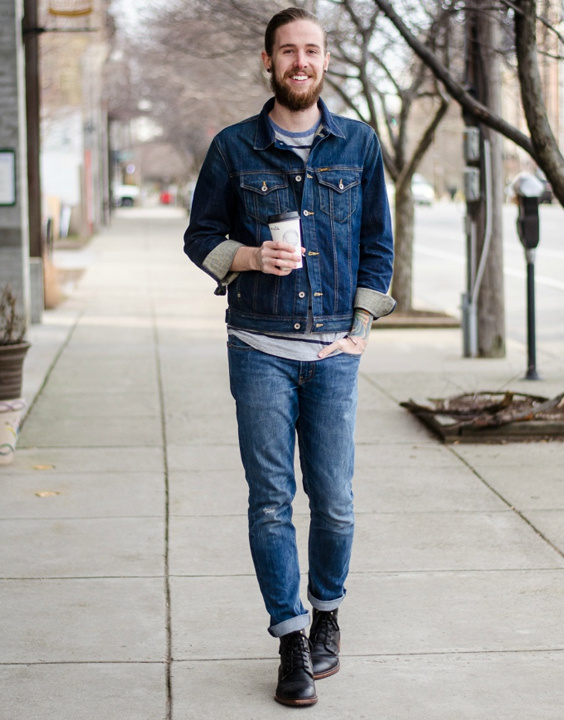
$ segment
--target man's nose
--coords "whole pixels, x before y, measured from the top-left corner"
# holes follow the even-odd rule
[[[305,51],[299,51],[296,59],[296,63],[297,67],[301,68],[305,68],[308,65],[309,61],[308,57]]]

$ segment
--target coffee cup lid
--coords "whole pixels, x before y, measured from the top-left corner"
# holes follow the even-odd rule
[[[268,221],[267,219],[268,224],[289,220],[293,220],[300,217],[299,213],[296,211],[288,211],[279,214],[273,215],[268,216]]]

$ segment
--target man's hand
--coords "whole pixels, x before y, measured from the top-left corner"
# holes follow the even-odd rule
[[[245,246],[238,249],[230,269],[233,272],[240,272],[252,270],[274,275],[285,276],[298,267],[299,263],[298,255],[293,245],[279,241],[266,241],[258,248]],[[301,248],[301,253],[305,255],[305,248]]]
[[[326,357],[337,350],[340,350],[345,353],[356,355],[361,355],[364,351],[368,342],[373,316],[363,309],[356,308],[354,313],[353,324],[348,336],[334,342],[319,352],[318,357],[322,359]]]

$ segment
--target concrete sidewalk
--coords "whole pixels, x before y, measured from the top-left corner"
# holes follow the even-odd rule
[[[0,720],[196,720],[281,718],[297,712],[273,702],[278,644],[265,632],[268,621],[253,572],[246,536],[246,490],[238,453],[233,403],[228,386],[222,299],[213,296],[213,282],[182,257],[181,236],[187,220],[172,211],[123,211],[89,247],[90,267],[72,297],[34,330],[24,392],[29,400],[37,396],[25,422],[14,465],[0,468],[2,495],[0,530]],[[412,720],[562,720],[564,703],[564,445],[556,443],[461,446],[443,446],[397,403],[412,396],[444,397],[459,391],[510,388],[552,396],[563,389],[564,353],[538,355],[545,379],[533,386],[522,381],[525,348],[510,346],[507,360],[462,360],[460,330],[375,330],[361,366],[356,485],[357,531],[347,599],[340,614],[343,637],[342,672],[318,683],[319,704],[303,712],[310,718]],[[296,521],[305,569],[307,506],[301,493],[296,504]]]

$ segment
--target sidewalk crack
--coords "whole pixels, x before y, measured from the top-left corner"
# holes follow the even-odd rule
[[[163,458],[165,504],[164,511],[164,584],[166,616],[165,620],[166,630],[166,720],[172,720],[172,641],[171,608],[170,563],[170,498],[169,465],[166,435],[166,420],[163,377],[162,371],[156,310],[153,296],[151,296],[151,311],[155,358],[159,399],[159,410],[161,426],[161,439]]]
[[[564,558],[564,552],[543,533],[519,510],[487,481],[469,462],[452,447],[446,448],[456,457],[494,494],[515,514],[522,520],[547,544],[559,555]]]

